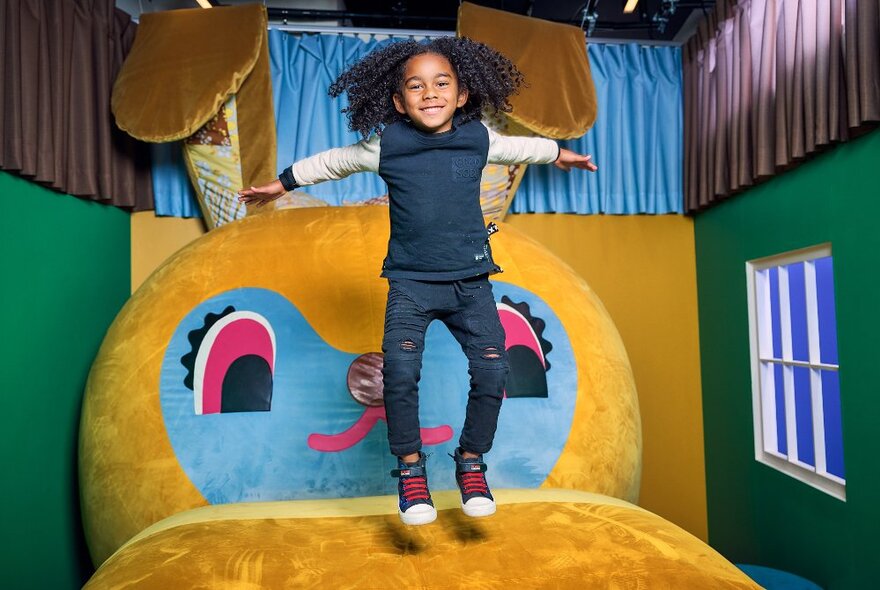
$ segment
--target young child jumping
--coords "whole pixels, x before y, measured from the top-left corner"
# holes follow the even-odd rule
[[[398,479],[399,516],[406,525],[430,524],[437,517],[428,486],[426,457],[421,449],[418,390],[425,333],[431,320],[440,319],[460,344],[468,360],[470,382],[465,423],[453,456],[463,512],[477,518],[495,513],[495,500],[486,482],[483,455],[492,448],[508,370],[504,336],[488,276],[502,270],[494,263],[479,199],[481,172],[487,162],[507,165],[553,163],[566,171],[573,167],[596,171],[590,157],[576,154],[545,138],[501,137],[480,122],[482,111],[511,111],[508,99],[523,83],[523,76],[508,59],[484,45],[465,38],[440,38],[427,43],[411,41],[392,43],[370,54],[342,74],[329,88],[333,98],[346,91],[350,104],[346,111],[350,128],[365,138],[354,145],[329,150],[296,162],[271,183],[238,191],[241,202],[263,205],[296,188],[365,171],[377,172],[387,185],[390,203],[390,239],[381,274],[389,283],[383,342],[384,401],[391,453],[398,457],[398,468],[390,473]]]

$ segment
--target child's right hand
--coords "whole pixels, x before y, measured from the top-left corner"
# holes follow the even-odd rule
[[[589,171],[594,172],[599,168],[590,160],[593,158],[589,155],[582,155],[566,149],[562,148],[556,161],[554,162],[555,166],[567,172],[574,168],[583,169]]]
[[[239,201],[247,205],[254,204],[259,208],[270,202],[284,195],[286,192],[279,179],[277,179],[272,182],[265,185],[243,189],[238,191]]]

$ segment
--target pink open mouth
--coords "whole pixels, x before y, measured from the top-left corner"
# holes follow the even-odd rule
[[[315,433],[308,436],[308,446],[315,450],[323,452],[337,452],[345,450],[357,444],[366,436],[379,420],[386,420],[384,407],[373,406],[367,408],[359,419],[348,429],[340,433],[331,435]],[[452,428],[446,425],[436,427],[419,429],[423,445],[435,445],[443,443],[451,439],[453,434]]]
[[[355,445],[366,437],[379,420],[387,421],[382,398],[382,377],[381,373],[383,360],[381,353],[367,353],[357,358],[350,367],[347,380],[350,393],[355,401],[367,407],[360,418],[345,431],[335,434],[311,433],[306,442],[310,448],[322,452],[337,452],[345,450]],[[447,425],[419,429],[423,445],[435,445],[443,443],[451,439],[453,434],[452,428]]]

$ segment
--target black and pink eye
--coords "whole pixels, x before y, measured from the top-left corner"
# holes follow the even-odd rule
[[[508,376],[505,391],[507,397],[533,397],[544,398],[548,397],[548,390],[546,372],[551,368],[546,356],[553,348],[551,343],[542,337],[546,325],[543,319],[533,316],[527,303],[514,303],[508,296],[503,296],[497,306],[502,325],[506,334],[506,342],[505,347],[509,355],[510,372]]]
[[[192,349],[180,359],[188,371],[183,383],[193,392],[194,413],[198,415],[220,413],[270,411],[271,407],[276,351],[275,333],[265,317],[251,311],[236,311],[234,307],[228,306],[220,314],[208,313],[201,328],[189,332],[188,337]]]

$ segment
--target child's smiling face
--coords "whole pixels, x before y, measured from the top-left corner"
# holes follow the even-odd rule
[[[459,88],[459,83],[453,67],[445,57],[431,52],[410,57],[405,67],[401,91],[394,94],[393,101],[397,111],[407,116],[418,129],[430,133],[442,133],[451,129],[453,116],[457,108],[462,106],[467,102],[468,96],[467,90]]]

